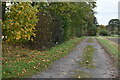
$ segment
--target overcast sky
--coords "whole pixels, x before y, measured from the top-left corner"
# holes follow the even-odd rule
[[[110,20],[112,19],[116,19],[117,18],[118,20],[118,3],[120,0],[97,0],[97,8],[95,9],[97,12],[96,16],[99,24],[107,25]]]

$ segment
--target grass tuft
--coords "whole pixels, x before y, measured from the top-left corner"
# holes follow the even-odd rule
[[[91,69],[96,67],[92,64],[94,63],[93,58],[94,53],[95,49],[93,46],[88,45],[88,47],[87,45],[84,49],[84,54],[82,56],[82,61],[79,61],[80,66],[84,68]]]
[[[93,40],[93,38],[89,38],[87,42],[91,43],[95,42]]]

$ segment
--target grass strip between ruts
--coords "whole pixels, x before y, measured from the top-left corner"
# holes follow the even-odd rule
[[[78,63],[80,66],[81,67],[85,69],[93,69],[96,67],[92,64],[94,64],[93,57],[95,49],[93,46],[89,45],[85,47],[83,51],[84,51],[82,56],[79,56],[83,59],[80,61],[78,61]],[[91,76],[89,72],[87,72],[79,70],[74,70],[75,74],[71,76],[74,78],[90,78]],[[90,39],[90,43],[92,40],[93,39]]]
[[[83,66],[81,67],[86,68],[91,69],[96,67],[92,64],[94,63],[93,58],[94,53],[95,49],[93,46],[89,45],[84,48],[84,52],[82,53],[85,53],[81,56],[82,58],[83,59],[79,62],[80,66]]]

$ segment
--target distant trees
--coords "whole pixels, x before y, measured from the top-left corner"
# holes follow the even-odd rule
[[[119,34],[119,31],[118,31],[120,28],[120,20],[118,19],[111,19],[108,24],[108,28],[110,32],[111,30],[111,33],[115,34]]]
[[[106,36],[110,36],[112,34],[105,28],[107,27],[103,25],[99,25],[98,28],[97,34],[99,35]]]
[[[103,25],[99,25],[98,28],[98,32],[96,33],[103,35],[103,34],[107,36],[110,36],[111,34],[115,34],[119,35],[120,33],[119,31],[120,27],[120,20],[118,19],[112,19],[107,23],[109,24],[105,26]]]
[[[120,27],[120,20],[118,19],[111,19],[108,24],[110,26],[113,28],[116,27]]]
[[[120,30],[120,20],[118,19],[111,19],[108,23],[108,25],[104,26],[105,25],[100,25],[98,26],[98,30],[97,34],[106,34],[108,36],[112,35],[110,34],[115,34],[120,35],[119,28]]]

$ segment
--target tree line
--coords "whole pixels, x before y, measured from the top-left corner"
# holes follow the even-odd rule
[[[12,44],[20,43],[29,45],[31,48],[40,49],[47,49],[52,47],[58,44],[73,38],[75,37],[88,36],[92,36],[96,35],[97,31],[97,24],[98,26],[97,20],[95,16],[95,12],[94,9],[96,6],[96,2],[78,2],[80,3],[74,2],[50,2],[32,2],[34,3],[26,2],[12,2],[10,6],[6,6],[6,3],[3,3],[2,5],[4,9],[3,10],[3,24],[2,31],[3,29],[2,35],[3,33],[4,37],[3,41],[9,43],[14,43]]]
[[[120,20],[118,19],[111,19],[108,23],[108,25],[104,26],[106,25],[98,25],[97,35],[108,36],[116,35],[120,35],[120,30],[119,32],[120,26]]]

